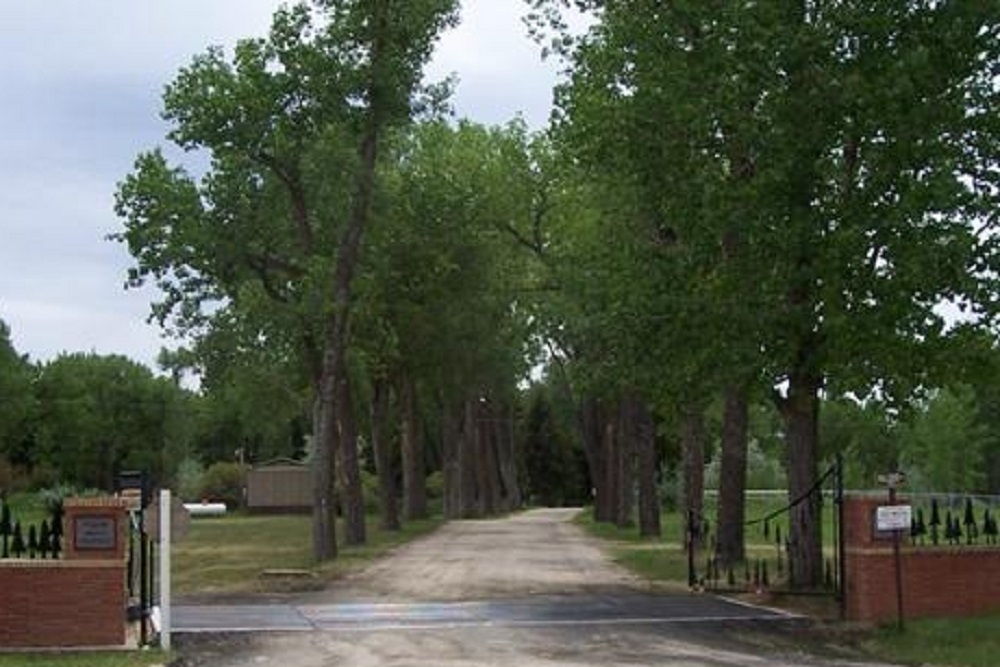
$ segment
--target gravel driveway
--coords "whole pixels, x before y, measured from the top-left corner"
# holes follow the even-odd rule
[[[219,618],[215,631],[179,635],[178,642],[186,666],[365,667],[433,666],[560,667],[605,665],[691,667],[767,666],[839,667],[858,663],[809,657],[775,645],[747,643],[746,637],[759,634],[760,627],[779,627],[778,634],[795,634],[797,621],[769,611],[702,595],[655,592],[608,559],[598,544],[571,522],[576,510],[548,509],[525,512],[502,520],[453,522],[406,546],[330,589],[273,606],[194,608],[179,611],[181,617]],[[226,620],[245,612],[265,620],[268,612],[295,622],[282,632],[224,632]]]

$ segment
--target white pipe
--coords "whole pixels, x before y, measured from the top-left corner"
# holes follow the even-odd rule
[[[224,516],[227,511],[226,503],[209,503],[188,503],[184,504],[184,508],[188,511],[191,517],[220,516]]]

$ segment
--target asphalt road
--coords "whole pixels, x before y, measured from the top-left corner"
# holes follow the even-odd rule
[[[241,667],[247,666],[316,667],[338,665],[357,667],[472,667],[570,667],[600,665],[691,667],[727,667],[765,665],[772,667],[842,667],[859,663],[804,655],[793,642],[758,642],[759,636],[793,636],[804,627],[804,620],[783,612],[708,595],[654,591],[610,561],[600,547],[571,522],[573,510],[537,510],[490,522],[453,522],[431,535],[409,544],[359,574],[323,592],[276,603],[176,606],[174,624],[184,666]]]

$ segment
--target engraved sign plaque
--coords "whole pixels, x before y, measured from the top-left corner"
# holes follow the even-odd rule
[[[116,546],[116,521],[113,517],[105,516],[92,516],[82,515],[74,517],[74,545],[77,550],[90,550],[101,551],[114,550]]]

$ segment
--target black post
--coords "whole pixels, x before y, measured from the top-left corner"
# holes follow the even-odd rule
[[[149,575],[148,542],[144,523],[144,510],[140,507],[139,514],[139,540],[140,562],[140,646],[147,646],[149,642],[147,624],[149,608]]]
[[[689,588],[693,589],[697,583],[697,577],[695,569],[695,556],[694,552],[695,542],[695,535],[694,512],[689,509],[686,534],[686,543],[688,555],[688,578]]]
[[[150,616],[151,602],[150,577],[152,573],[149,550],[150,546],[145,527],[145,510],[149,505],[152,499],[152,489],[150,476],[144,471],[122,471],[115,478],[116,491],[121,492],[126,490],[139,491],[139,505],[137,513],[138,521],[138,544],[140,564],[140,607],[139,611],[140,633],[140,645],[145,646],[149,644],[147,622]]]
[[[900,530],[893,530],[893,552],[895,564],[895,571],[898,627],[900,631],[904,630],[903,591],[902,572],[902,568],[900,546]],[[896,484],[892,482],[889,486],[889,505],[896,505]]]
[[[846,620],[847,610],[846,553],[845,516],[844,471],[843,455],[838,453],[836,457],[837,472],[836,477],[836,489],[837,519],[838,527],[836,532],[837,542],[836,546],[838,557],[838,597],[841,620]]]

